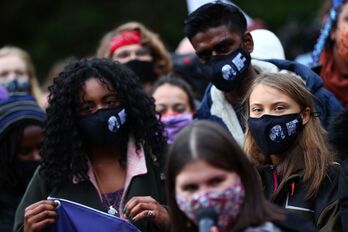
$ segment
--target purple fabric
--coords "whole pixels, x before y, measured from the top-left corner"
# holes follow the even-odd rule
[[[192,113],[182,113],[184,114],[170,115],[166,116],[162,118],[161,117],[162,124],[163,122],[165,132],[167,137],[167,142],[168,144],[172,144],[178,132],[183,128],[191,124],[193,120],[193,118]]]
[[[78,203],[63,199],[51,198],[48,199],[56,201],[58,205],[56,209],[58,216],[56,221],[53,227],[53,231],[58,232],[62,232],[97,231],[107,231],[130,232],[140,232],[135,226],[124,220],[118,217],[102,212]]]
[[[112,205],[114,209],[119,210],[122,197],[124,189],[120,189],[118,190],[110,193],[102,194],[102,201],[103,205],[106,210],[106,212],[109,208],[110,204]]]
[[[3,99],[7,98],[9,95],[5,87],[4,87],[0,85],[0,100]]]

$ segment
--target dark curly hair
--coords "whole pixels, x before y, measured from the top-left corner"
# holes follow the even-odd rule
[[[61,185],[64,181],[68,181],[76,177],[82,180],[87,180],[88,163],[87,156],[87,144],[78,129],[77,123],[78,115],[78,110],[80,102],[79,94],[85,81],[92,77],[99,78],[102,83],[110,83],[116,91],[127,114],[127,120],[123,131],[126,135],[127,139],[121,142],[127,142],[130,134],[134,137],[137,150],[143,145],[145,154],[150,155],[154,158],[158,158],[163,152],[165,141],[162,132],[162,127],[155,112],[154,100],[146,95],[142,89],[136,76],[133,72],[123,65],[117,62],[106,59],[89,58],[73,61],[64,68],[64,69],[54,81],[53,85],[49,87],[49,106],[47,109],[47,119],[45,123],[45,137],[43,142],[42,153],[43,162],[41,171],[48,179],[48,183],[52,188]],[[127,149],[125,144],[121,150]]]

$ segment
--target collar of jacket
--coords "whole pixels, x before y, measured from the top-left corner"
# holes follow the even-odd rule
[[[132,178],[139,175],[143,175],[147,173],[147,169],[144,150],[142,145],[138,151],[137,151],[134,139],[133,137],[130,137],[127,147],[127,166],[125,184],[120,206],[122,207],[122,206],[124,202],[125,195],[127,191]],[[102,195],[100,190],[98,187],[91,163],[89,162],[88,161],[89,168],[87,173],[90,181],[96,189],[98,193],[101,200],[102,200]],[[76,184],[80,183],[81,180],[76,177],[73,178],[73,183]]]

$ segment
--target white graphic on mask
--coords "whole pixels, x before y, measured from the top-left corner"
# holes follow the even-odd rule
[[[287,123],[286,124],[287,129],[288,133],[288,137],[289,136],[296,133],[297,123],[299,122],[298,119],[295,119]]]
[[[236,71],[228,64],[227,64],[223,66],[221,70],[222,74],[222,77],[226,80],[232,80],[234,79],[236,75]]]
[[[240,53],[239,53],[231,60],[232,65],[228,64],[225,64],[221,69],[222,77],[226,80],[233,80],[236,78],[237,74],[237,72],[240,72],[245,66],[246,58]]]
[[[269,138],[274,142],[279,142],[285,138],[285,133],[283,131],[282,127],[279,125],[275,125],[277,126],[272,127],[270,131]]]
[[[245,64],[244,64],[246,60],[245,56],[244,58],[243,56],[240,52],[234,59],[233,57],[232,63],[234,64],[238,71],[241,71],[245,66]]]
[[[114,132],[118,131],[117,130],[120,126],[118,122],[116,117],[115,116],[111,116],[108,120],[108,127],[109,131]]]

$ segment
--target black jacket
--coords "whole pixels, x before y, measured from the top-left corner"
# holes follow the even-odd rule
[[[301,173],[296,173],[292,175],[284,182],[285,184],[276,189],[274,178],[275,170],[274,166],[269,165],[259,168],[259,171],[264,189],[265,196],[274,203],[298,215],[300,215],[312,221],[320,231],[342,231],[341,228],[339,214],[339,205],[338,184],[340,172],[340,168],[338,164],[334,164],[330,166],[327,176],[321,185],[315,197],[305,200],[309,186],[308,182],[303,182]]]
[[[82,204],[104,212],[106,212],[100,200],[97,190],[90,181],[83,181],[78,183],[74,183],[71,181],[65,183],[61,187],[52,189],[48,188],[47,181],[44,176],[40,175],[39,171],[36,171],[25,193],[16,213],[14,231],[23,231],[23,227],[24,211],[26,207],[41,200],[46,200],[48,196],[56,198],[62,198]],[[145,155],[146,160],[147,172],[146,174],[136,176],[132,179],[125,197],[125,203],[134,196],[150,196],[156,200],[161,204],[165,204],[165,197],[162,186],[163,182],[160,177],[160,168],[157,162],[155,162],[150,158]],[[159,231],[156,226],[150,220],[144,220],[133,223],[142,231],[149,232]]]

